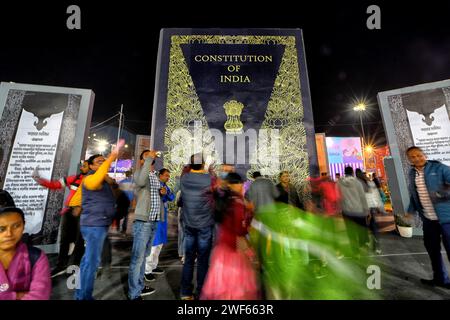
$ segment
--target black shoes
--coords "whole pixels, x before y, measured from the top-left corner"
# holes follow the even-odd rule
[[[148,286],[145,286],[142,291],[139,297],[132,299],[127,295],[127,299],[131,301],[145,300],[142,298],[145,296],[147,296],[152,294],[156,291],[155,289]]]
[[[146,273],[144,276],[145,281],[151,282],[156,280],[155,276],[151,273]]]
[[[163,274],[164,272],[164,270],[158,267],[156,268],[151,272],[154,274]]]
[[[155,289],[148,286],[145,286],[143,290],[142,291],[140,296],[142,297],[153,294],[156,290]]]
[[[151,282],[156,280],[156,278],[154,274],[163,274],[164,272],[164,270],[160,268],[156,267],[151,273],[145,273],[144,276],[145,281]]]
[[[420,279],[421,283],[430,286],[435,286],[444,288],[449,289],[450,289],[450,283],[445,283],[439,282],[434,279]]]

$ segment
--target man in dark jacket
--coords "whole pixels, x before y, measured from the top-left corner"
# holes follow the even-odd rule
[[[191,171],[180,177],[180,186],[183,205],[182,217],[184,225],[185,261],[183,266],[181,284],[181,299],[186,300],[194,300],[192,283],[195,260],[197,256],[197,282],[196,295],[199,296],[208,270],[209,260],[212,247],[213,232],[214,224],[213,211],[208,194],[211,190],[212,186],[212,176],[204,171],[204,162],[201,154],[191,156]]]
[[[423,240],[431,261],[433,272],[433,279],[421,279],[421,282],[428,285],[445,287],[450,290],[450,280],[445,266],[442,259],[441,250],[441,240],[443,243],[448,257],[450,260],[450,194],[449,190],[450,184],[450,167],[447,166],[437,161],[429,160],[420,148],[414,146],[409,148],[406,152],[408,159],[412,165],[409,175],[409,190],[411,197],[408,213],[418,212],[423,222]]]

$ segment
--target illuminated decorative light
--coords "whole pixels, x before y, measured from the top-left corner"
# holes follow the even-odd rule
[[[364,111],[366,109],[366,105],[364,103],[360,103],[356,105],[353,109],[356,111]]]
[[[369,153],[373,152],[374,150],[373,146],[369,145],[368,144],[365,148],[365,151]]]

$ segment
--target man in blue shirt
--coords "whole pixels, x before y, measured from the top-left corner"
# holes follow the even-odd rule
[[[427,285],[438,286],[450,289],[450,280],[441,255],[441,240],[443,243],[448,257],[450,260],[450,167],[447,166],[437,161],[429,160],[420,148],[414,146],[409,148],[406,152],[409,161],[412,165],[409,175],[409,190],[411,197],[410,204],[408,212],[418,212],[423,222],[423,240],[431,261],[433,272],[433,279],[421,279],[421,282]]]
[[[164,215],[162,219],[157,223],[157,228],[150,255],[146,259],[145,281],[154,281],[155,279],[154,274],[161,274],[165,271],[157,266],[159,261],[159,256],[163,246],[167,241],[168,217],[168,202],[174,200],[175,196],[167,185],[170,178],[170,171],[164,168],[159,171],[159,178],[161,186],[160,193],[162,200],[164,208]]]

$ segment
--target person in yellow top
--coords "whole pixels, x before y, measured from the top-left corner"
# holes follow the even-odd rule
[[[103,247],[108,231],[110,225],[115,214],[115,199],[110,184],[115,181],[106,175],[111,164],[118,156],[120,150],[124,144],[124,140],[120,140],[117,146],[106,159],[101,155],[97,155],[91,156],[88,160],[90,170],[82,182],[82,190],[81,203],[82,209],[80,217],[80,228],[82,236],[86,243],[85,252],[81,261],[80,268],[80,288],[76,290],[75,297],[76,300],[94,300],[92,295],[94,287],[95,277],[96,271],[100,264]]]
[[[69,202],[69,207],[72,208],[73,212],[74,215],[79,216],[81,212],[81,208],[82,192],[82,188],[78,188],[77,190]]]
[[[82,187],[79,187],[69,202],[68,206],[70,207],[74,216],[78,218],[78,224],[76,244],[78,244],[79,241],[83,243],[82,248],[81,256],[84,254],[84,241],[81,235],[80,230],[80,226],[79,217],[82,211]],[[103,251],[102,256],[102,265],[110,264],[111,260],[111,244],[107,236],[105,239]],[[115,181],[108,176],[104,177],[108,182],[111,186]],[[99,277],[100,273],[99,271],[96,277]],[[79,261],[76,265],[80,265]],[[80,185],[82,185],[82,179]],[[81,261],[81,257],[79,258]]]
[[[115,181],[107,175],[103,177],[102,176],[106,167],[106,173],[111,164],[115,160],[109,161],[107,158],[106,161],[103,157],[104,161],[104,165],[99,167],[95,174],[92,175],[88,181],[88,184],[92,189],[93,190],[99,186],[103,178],[108,184],[112,185]],[[82,188],[78,188],[77,190],[69,202],[69,206],[74,210],[74,215],[78,216],[81,214],[82,196]],[[84,180],[83,181],[79,184],[83,184]],[[97,156],[102,157],[101,154]]]

